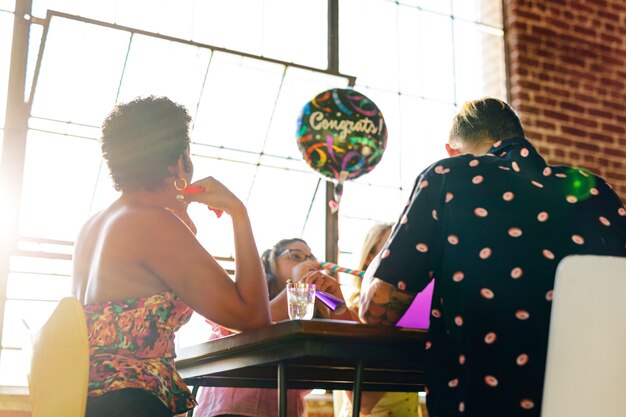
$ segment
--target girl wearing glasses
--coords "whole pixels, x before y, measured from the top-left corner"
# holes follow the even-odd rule
[[[320,269],[319,263],[304,240],[295,238],[281,240],[271,248],[264,251],[261,260],[265,274],[270,300],[270,310],[272,321],[288,320],[287,301],[285,287],[288,280],[315,284],[317,289],[343,299],[339,283]],[[205,417],[278,417],[276,389],[201,387],[198,393],[197,400],[199,404],[194,411],[194,416]],[[306,390],[289,390],[287,415],[297,417],[306,416],[306,404],[304,398],[310,391]],[[346,320],[356,320],[349,310],[340,315],[336,315],[326,307],[316,302],[316,317]],[[231,334],[227,329],[210,322],[212,330],[210,340],[215,339]]]

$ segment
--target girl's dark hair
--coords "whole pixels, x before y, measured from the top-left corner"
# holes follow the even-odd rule
[[[297,238],[293,238],[289,239],[284,239],[279,241],[271,248],[264,251],[261,256],[261,259],[265,274],[268,290],[270,300],[276,297],[284,288],[283,284],[279,280],[277,276],[276,263],[276,257],[285,247],[294,242],[301,242],[308,246],[308,245],[303,239]]]
[[[189,126],[191,118],[185,108],[165,97],[150,96],[136,99],[127,103],[117,105],[104,121],[102,128],[101,147],[103,156],[107,163],[115,189],[119,191],[143,189],[153,191],[163,186],[164,179],[173,175],[170,169],[185,152],[189,145]]]

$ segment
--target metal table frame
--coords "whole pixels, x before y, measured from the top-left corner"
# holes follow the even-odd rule
[[[199,386],[214,386],[250,388],[277,388],[279,417],[286,417],[287,403],[286,389],[306,389],[315,388],[353,390],[353,416],[358,416],[362,391],[393,391],[410,392],[419,390],[423,385],[423,356],[426,332],[422,330],[402,329],[343,321],[315,319],[307,320],[283,321],[267,327],[246,332],[182,349],[178,354],[176,365],[185,382],[194,388],[194,394]]]

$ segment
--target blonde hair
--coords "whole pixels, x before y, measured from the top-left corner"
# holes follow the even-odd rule
[[[461,142],[472,149],[501,140],[509,139],[515,137],[524,137],[524,131],[520,119],[514,110],[505,102],[496,98],[487,97],[477,100],[465,102],[453,120],[449,136],[449,144],[454,148],[458,148]]]
[[[362,247],[361,252],[360,260],[358,266],[359,269],[365,269],[371,259],[367,259],[376,255],[374,252],[383,235],[389,230],[393,227],[393,223],[389,222],[390,223],[382,223],[376,224],[369,229],[367,233]]]

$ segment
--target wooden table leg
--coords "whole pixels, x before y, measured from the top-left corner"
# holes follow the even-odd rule
[[[353,392],[352,399],[353,408],[352,417],[359,417],[359,414],[361,402],[361,394],[363,370],[363,363],[361,359],[357,363],[353,388]]]
[[[287,417],[287,391],[286,368],[286,364],[281,361],[278,365],[278,374],[277,378],[278,382],[278,407],[279,417]]]

